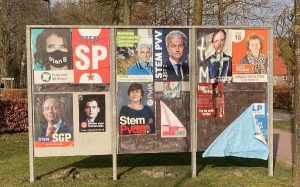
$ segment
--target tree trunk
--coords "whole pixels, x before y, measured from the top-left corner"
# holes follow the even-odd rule
[[[132,0],[124,0],[124,8],[123,6],[124,10],[123,19],[123,24],[126,25],[130,25],[131,15]]]
[[[218,0],[218,19],[219,25],[224,25],[224,14],[225,8],[224,10],[223,0]]]
[[[195,0],[194,3],[193,18],[193,25],[202,25],[202,21],[203,9],[203,0]]]
[[[294,105],[294,112],[295,116],[294,120],[295,132],[295,146],[296,144],[294,156],[293,174],[294,186],[300,186],[300,134],[300,99],[299,101],[300,93],[300,0],[295,0],[295,20],[294,31],[295,49],[296,63],[295,84],[295,95],[294,100],[295,98]]]

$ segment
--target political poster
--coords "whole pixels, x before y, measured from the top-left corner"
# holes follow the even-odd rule
[[[233,30],[232,35],[233,62],[233,82],[267,82],[268,66],[267,51],[268,53],[268,30],[264,29],[247,29],[243,30]]]
[[[154,29],[153,32],[154,38],[153,42],[154,50],[154,78],[155,82],[178,81],[189,81],[189,29]]]
[[[160,115],[161,119],[161,137],[164,138],[176,138],[187,137],[187,131],[185,126],[178,118],[170,108],[161,100],[160,103],[160,107],[161,107],[160,111],[161,111]]]
[[[197,55],[198,69],[199,67],[198,74],[198,83],[207,83],[226,82],[224,81],[230,82],[232,79],[232,43],[231,39],[232,31],[231,29],[212,29],[197,29]]]
[[[153,81],[153,36],[152,29],[116,29],[116,48],[117,70],[117,78],[119,82],[146,82]]]
[[[106,128],[105,119],[105,95],[101,94],[94,94],[90,95],[80,95],[78,96],[79,106],[79,132],[105,132]]]
[[[203,120],[216,118],[220,118],[224,117],[224,112],[225,108],[224,103],[224,89],[223,82],[232,82],[232,42],[231,38],[232,34],[232,29],[210,28],[212,29],[197,29],[197,50],[198,74],[197,97],[197,117],[199,120]]]
[[[66,147],[74,145],[73,129],[73,99],[72,94],[34,94],[34,103],[35,107],[34,116],[34,126],[35,134],[34,147]]]
[[[71,34],[70,29],[54,28],[48,28],[46,29],[32,29],[31,34],[31,56],[33,63],[32,62],[34,72],[33,76],[35,84],[64,83],[73,83],[74,79],[73,70],[72,51]]]
[[[222,82],[217,82],[219,83],[198,83],[197,90],[197,117],[200,121],[201,120],[216,118],[222,118],[224,115],[224,88]]]
[[[268,108],[266,103],[253,103],[252,108],[253,121],[254,121],[256,128],[258,128],[263,136],[264,136],[266,142],[267,140],[267,134],[268,122],[267,124],[268,116]]]
[[[122,82],[118,84],[118,117],[119,135],[123,135],[146,134],[156,134],[155,116],[154,83],[152,82],[138,82],[140,83],[132,82]]]
[[[77,84],[105,83],[110,84],[110,36],[108,28],[103,28],[101,29],[72,29],[72,39],[73,55],[74,77],[74,83]]]
[[[182,83],[180,82],[164,82],[163,85],[163,90],[164,98],[167,99],[180,99],[181,97]]]

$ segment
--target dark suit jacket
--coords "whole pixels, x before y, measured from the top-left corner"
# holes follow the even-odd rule
[[[220,63],[218,62],[212,62],[216,57],[215,53],[214,55],[212,55],[206,59],[206,62],[208,66],[209,72],[209,77],[210,79],[214,79],[218,78],[219,70]],[[227,59],[223,61],[223,66],[222,71],[220,75],[220,77],[232,76],[232,57],[223,53],[223,59]]]
[[[71,134],[73,138],[73,125],[71,124],[69,124],[62,120],[62,122],[60,128],[58,130],[57,134],[64,133],[71,133]],[[46,137],[47,128],[48,126],[47,124],[43,124],[42,127],[41,131],[40,133],[36,135],[36,140],[39,137]]]
[[[177,76],[174,68],[172,65],[172,64],[169,59],[164,63],[165,65],[164,67],[167,71],[167,81],[187,81],[189,80],[189,67],[187,63],[182,63],[182,66],[183,80],[182,79],[181,75]]]

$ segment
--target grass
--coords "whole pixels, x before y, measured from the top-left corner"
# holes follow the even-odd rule
[[[294,130],[294,120],[283,121],[275,120],[273,122],[273,128],[280,129],[288,132],[292,132],[293,134]]]
[[[280,129],[288,132],[292,132],[293,134],[294,130],[294,120],[273,120],[273,128]],[[293,114],[295,113],[291,110],[283,109],[274,109],[274,112],[276,112],[288,114]]]
[[[197,154],[197,161],[198,177],[191,178],[191,157],[190,153],[169,153],[147,154],[138,154],[118,155],[118,181],[112,181],[112,156],[85,156],[61,157],[35,158],[35,173],[37,180],[33,183],[29,182],[28,133],[20,133],[18,134],[0,134],[0,186],[223,186],[291,186],[291,166],[285,164],[277,161],[275,166],[274,177],[267,177],[267,161],[252,159],[245,159],[233,157],[219,158],[202,158],[200,153]],[[63,175],[67,171],[73,171],[74,177]]]
[[[275,109],[274,107],[273,112],[277,112],[289,114],[293,114],[295,112],[291,109]]]

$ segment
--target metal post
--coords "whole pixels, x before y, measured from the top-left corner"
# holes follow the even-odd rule
[[[268,76],[268,140],[269,150],[268,169],[268,176],[273,176],[273,29],[269,28],[271,29],[268,29],[269,41],[269,53],[268,57],[269,61]]]
[[[196,46],[195,33],[195,29],[194,27],[189,31],[191,32],[190,36],[189,41],[192,41],[191,44],[190,50],[191,52],[190,56],[191,58],[189,62],[190,66],[190,111],[191,115],[190,119],[191,127],[191,153],[192,153],[191,157],[192,173],[192,177],[196,177],[197,169],[197,161],[196,157],[197,147],[197,129],[196,122],[197,124],[196,115],[196,105],[197,101],[196,92],[197,85],[196,74],[196,66],[197,66],[195,53],[196,55]]]
[[[112,63],[111,66],[111,82],[110,89],[112,105],[112,117],[113,115],[112,122],[112,148],[113,174],[113,180],[117,180],[117,144],[118,138],[117,140],[116,117],[116,75],[116,63]],[[115,29],[112,28],[110,31],[110,39],[111,51],[115,51],[115,44],[114,37]],[[111,56],[111,62],[115,62],[115,53],[112,53]]]
[[[27,87],[28,101],[28,125],[29,145],[29,160],[30,178],[30,182],[34,182],[35,181],[34,170],[34,155],[33,138],[32,111],[32,73],[30,55],[31,57],[30,44],[31,43],[30,40],[31,29],[32,28],[28,27],[26,29],[26,36],[27,56],[27,81],[28,89]]]

